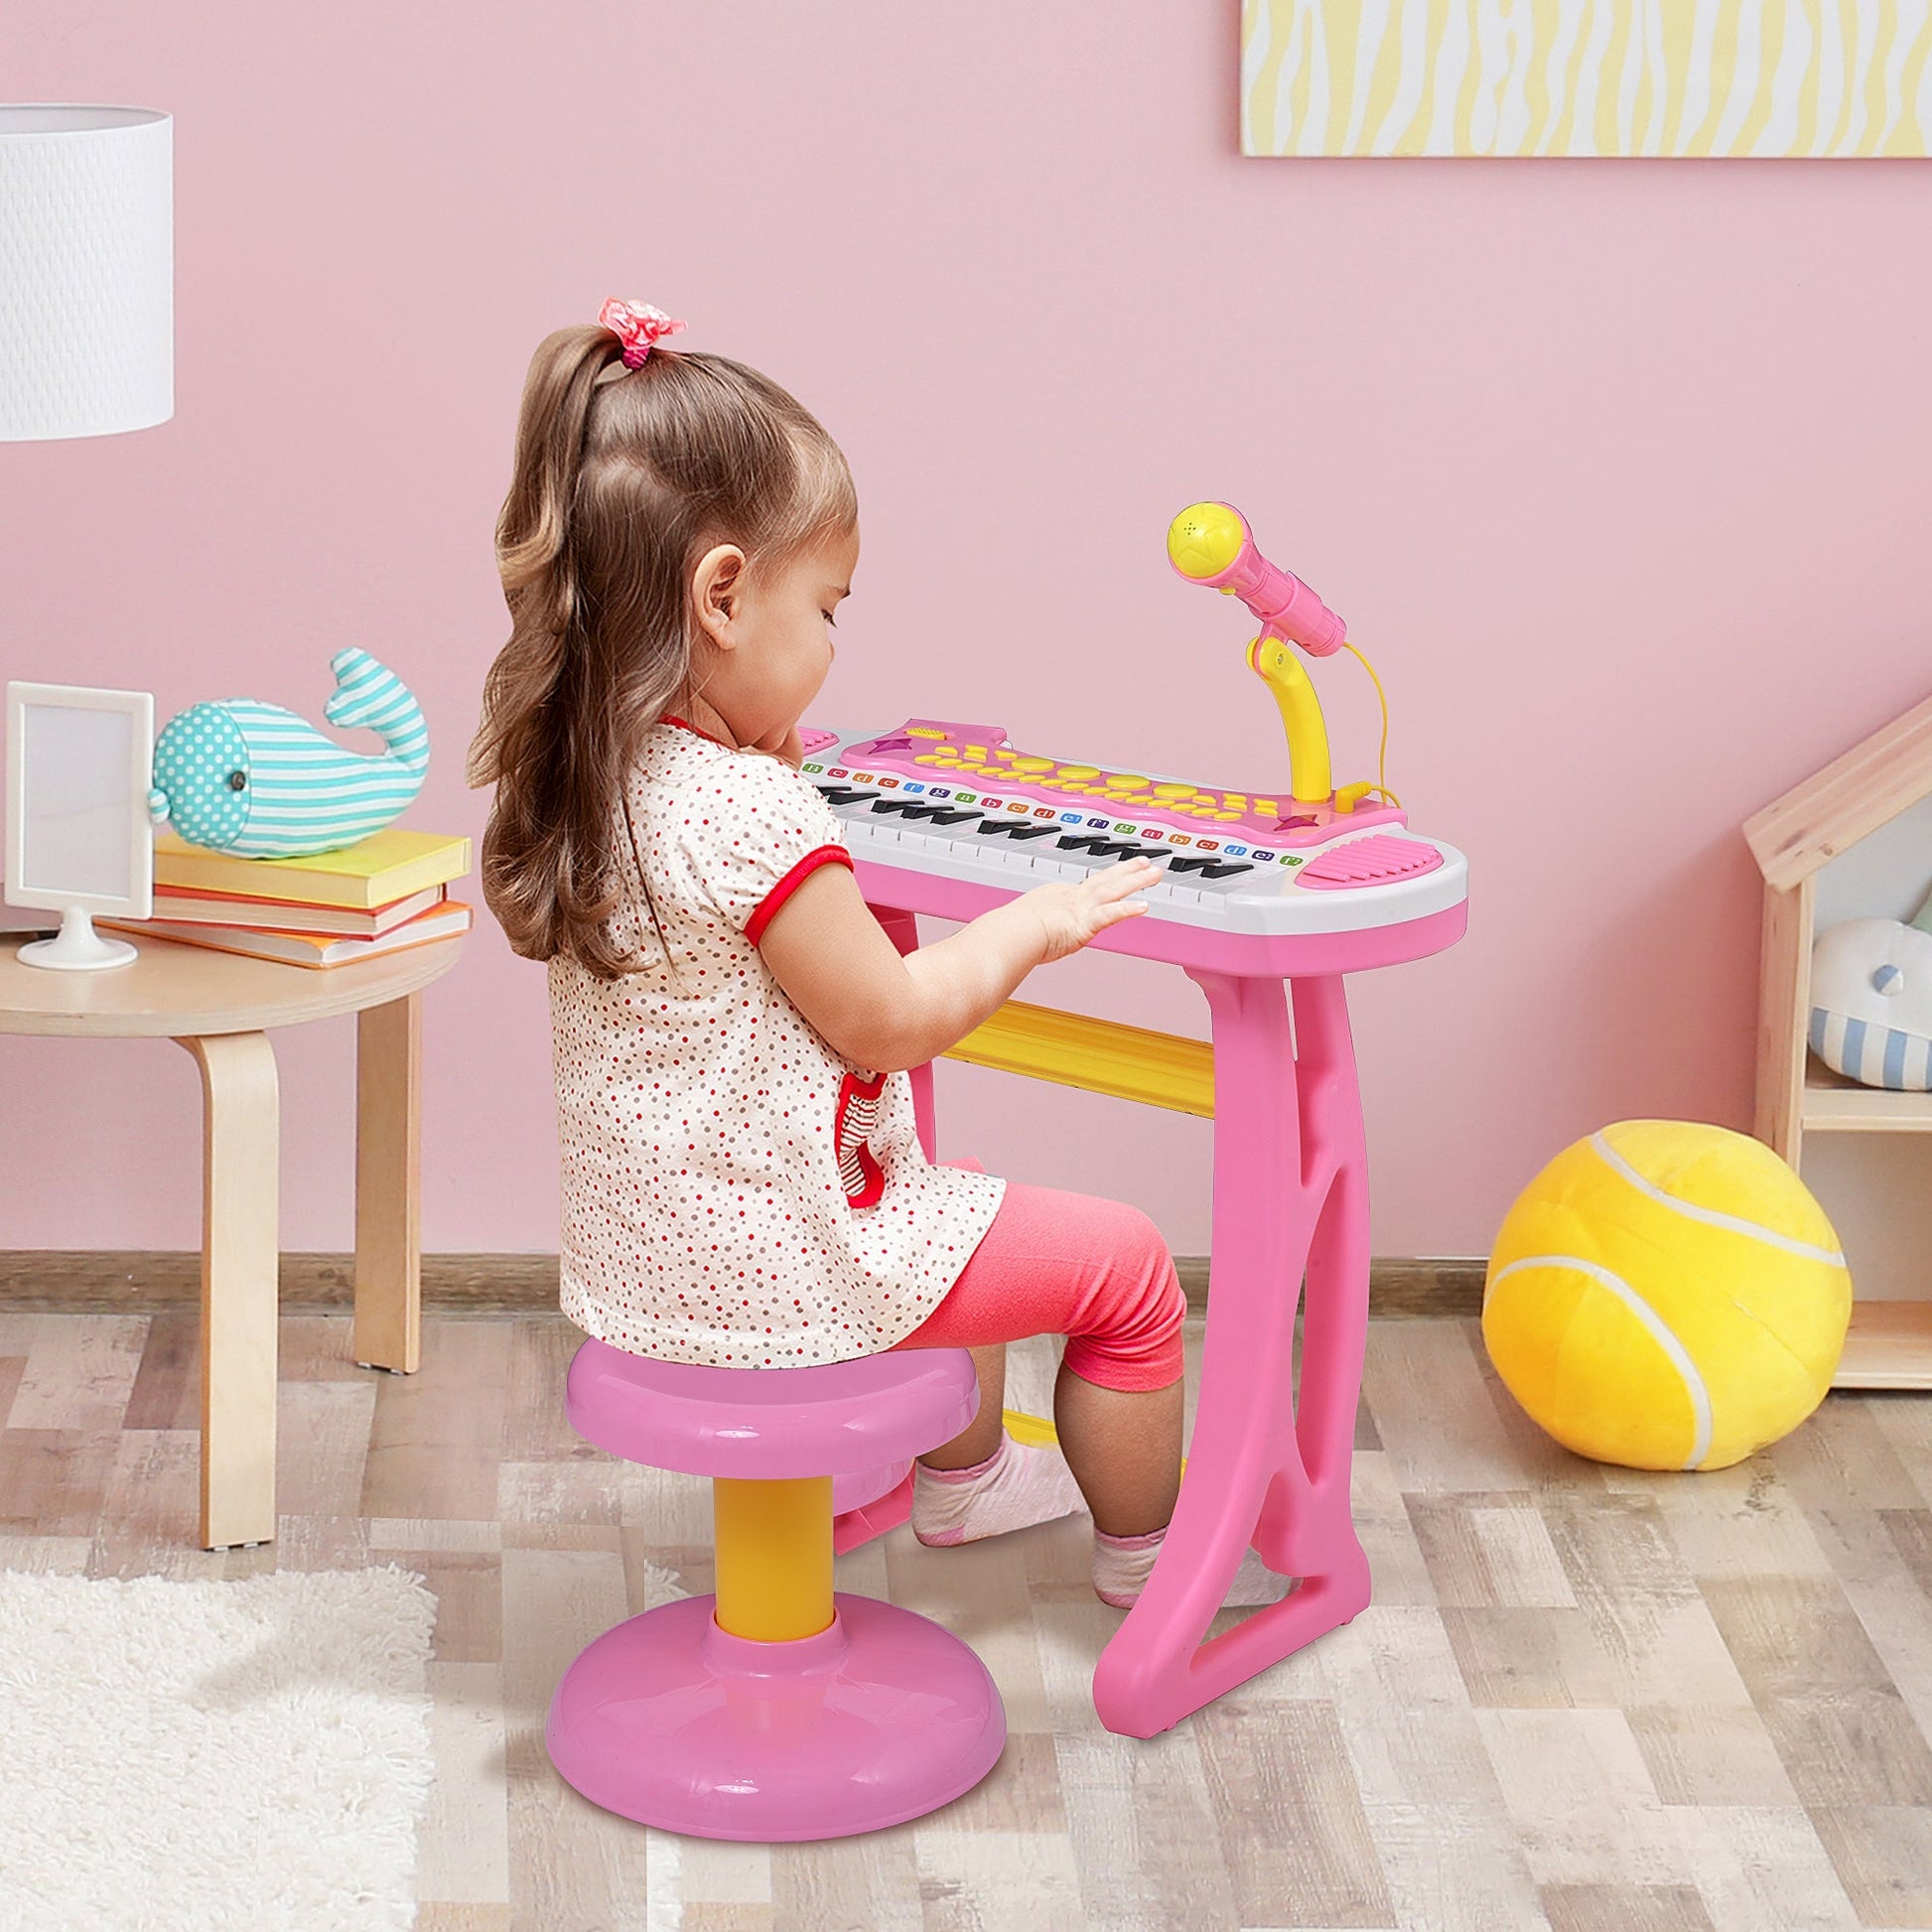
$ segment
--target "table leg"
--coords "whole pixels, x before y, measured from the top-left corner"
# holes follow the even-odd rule
[[[351,1354],[359,1365],[414,1373],[420,1358],[420,1242],[421,992],[358,1013],[354,1309]]]
[[[1147,1589],[1102,1655],[1093,1680],[1096,1711],[1112,1731],[1150,1737],[1355,1614],[1369,1601],[1369,1571],[1349,1514],[1349,1465],[1365,1336],[1368,1259],[1367,1204],[1359,1103],[1341,980],[1332,978],[1296,983],[1292,1029],[1282,983],[1194,972],[1210,1004],[1215,1061],[1215,1143],[1211,1289],[1196,1419],[1175,1516]],[[1273,1569],[1301,1580],[1290,1595],[1209,1641],[1201,1641],[1250,1543]],[[1299,1410],[1294,1371],[1295,1314],[1305,1272],[1308,1286]]]
[[[270,1541],[276,1530],[275,1490],[279,1242],[278,1229],[279,1136],[277,1071],[270,1041],[262,1032],[181,1038],[201,1069],[204,1098],[204,1228],[202,1284],[202,1418],[201,1544],[209,1549]]]
[[[916,1133],[929,1163],[936,1160],[936,1127],[934,1106],[932,1065],[929,1061],[907,1071],[913,1098]],[[874,906],[870,908],[901,955],[917,950],[919,944],[916,915],[902,908]]]

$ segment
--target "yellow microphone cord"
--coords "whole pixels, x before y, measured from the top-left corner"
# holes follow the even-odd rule
[[[1344,648],[1356,656],[1371,679],[1377,694],[1381,711],[1381,736],[1378,759],[1378,782],[1376,788],[1390,804],[1400,809],[1401,802],[1386,785],[1386,757],[1389,733],[1389,705],[1383,685],[1372,664],[1353,642],[1344,639]]]

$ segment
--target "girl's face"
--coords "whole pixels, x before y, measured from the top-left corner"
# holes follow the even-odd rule
[[[833,610],[849,594],[861,544],[857,527],[801,552],[774,575],[747,578],[742,569],[709,570],[722,553],[715,550],[700,564],[696,586],[702,624],[715,648],[701,684],[702,697],[730,727],[737,744],[748,747],[780,738],[799,720],[821,689],[833,661]]]

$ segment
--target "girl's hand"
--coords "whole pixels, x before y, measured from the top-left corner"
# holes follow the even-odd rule
[[[770,755],[797,768],[802,764],[803,751],[798,726],[795,722],[781,730],[774,730],[756,742],[752,749]]]
[[[1026,893],[1018,902],[1036,915],[1041,937],[1040,963],[1050,962],[1076,952],[1107,927],[1148,910],[1146,902],[1129,897],[1159,879],[1162,868],[1151,859],[1137,858],[1095,873],[1079,883],[1049,883]]]

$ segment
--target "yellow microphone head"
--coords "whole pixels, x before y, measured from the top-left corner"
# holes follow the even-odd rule
[[[1240,513],[1227,504],[1209,501],[1191,504],[1173,519],[1168,535],[1168,552],[1173,568],[1183,576],[1199,581],[1219,576],[1235,562],[1248,540],[1248,530]]]

